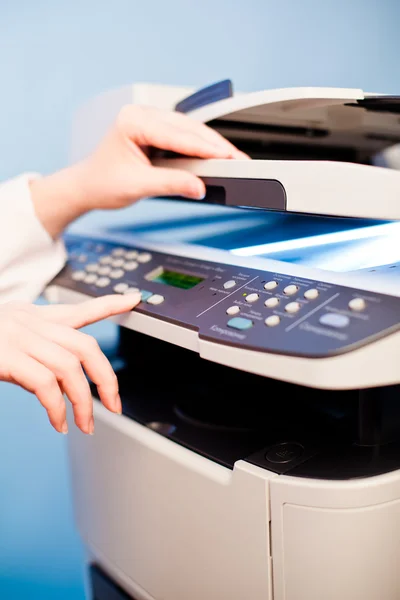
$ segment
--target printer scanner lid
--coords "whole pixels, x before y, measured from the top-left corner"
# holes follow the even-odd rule
[[[311,87],[275,89],[243,94],[234,94],[232,85],[227,86],[225,81],[197,92],[176,104],[176,109],[189,114],[192,118],[208,124],[241,147],[245,146],[252,158],[287,158],[348,160],[365,164],[375,155],[388,147],[400,143],[400,97],[366,93],[362,89]],[[219,93],[214,90],[220,86]]]
[[[208,191],[205,201],[233,206],[345,217],[400,220],[400,170],[390,168],[385,156],[386,151],[400,146],[400,97],[364,93],[361,89],[333,88],[295,88],[267,90],[245,94],[233,94],[231,83],[225,81],[203,89],[180,101],[175,108],[212,127],[252,157],[253,161],[191,160],[165,154],[156,163],[186,169],[204,178]]]

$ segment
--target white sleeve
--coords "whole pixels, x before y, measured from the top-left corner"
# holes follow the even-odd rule
[[[54,241],[43,227],[35,213],[30,191],[29,182],[39,175],[27,173],[0,185],[0,303],[15,301],[34,301],[41,293],[46,285],[62,268],[66,260],[66,251],[61,240]]]

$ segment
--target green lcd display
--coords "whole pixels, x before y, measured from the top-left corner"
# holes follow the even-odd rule
[[[190,289],[192,288],[205,279],[197,276],[161,268],[156,270],[149,280],[171,286],[183,289]]]

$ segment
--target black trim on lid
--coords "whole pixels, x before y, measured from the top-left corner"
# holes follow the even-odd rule
[[[357,101],[354,103],[349,103],[344,106],[361,107],[369,111],[387,113],[400,114],[400,96],[372,96]]]
[[[227,206],[271,210],[286,211],[287,207],[287,201],[285,188],[280,181],[273,179],[260,179],[209,177],[201,177],[206,186],[206,194],[204,202],[209,203],[223,204]]]
[[[201,200],[192,200],[197,203],[202,202],[208,204],[215,204],[241,208],[273,211],[274,210],[283,212],[287,210],[287,200],[285,188],[280,181],[273,179],[260,179],[240,178],[218,177],[200,177],[206,185],[206,196]],[[189,199],[178,196],[168,196],[168,199],[191,201]]]
[[[282,125],[267,123],[262,123],[246,122],[221,118],[212,120],[207,123],[210,127],[221,130],[226,129],[237,131],[244,131],[248,133],[266,133],[282,135],[297,136],[303,137],[309,139],[326,137],[330,135],[330,130],[325,128],[304,126]]]

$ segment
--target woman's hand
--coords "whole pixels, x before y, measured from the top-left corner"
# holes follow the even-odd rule
[[[138,199],[148,196],[167,195],[179,195],[195,199],[203,199],[205,192],[204,183],[197,177],[189,172],[152,166],[147,156],[147,152],[150,147],[176,152],[180,154],[203,158],[242,158],[246,156],[220,135],[210,128],[182,114],[169,111],[162,111],[147,107],[129,105],[122,109],[115,125],[94,153],[81,167],[82,189],[86,190],[85,206],[92,208],[114,208],[123,207]]]
[[[128,105],[122,109],[114,125],[93,154],[80,163],[50,176],[35,180],[31,184],[32,195],[37,215],[51,236],[55,238],[74,219],[92,209],[103,209],[122,208],[143,197],[162,195],[177,195],[200,200],[205,194],[204,183],[194,175],[185,171],[153,167],[146,153],[152,147],[198,158],[243,159],[249,158],[214,130],[179,113],[134,105]]]
[[[103,354],[94,338],[76,330],[84,326],[114,315],[129,311],[140,302],[140,294],[104,296],[75,305],[40,306],[25,304],[16,305],[6,304],[0,306],[0,380],[17,384],[36,395],[48,414],[50,422],[58,432],[67,433],[66,408],[63,393],[67,396],[73,407],[75,423],[85,433],[90,434],[94,433],[93,403],[89,386],[84,371],[97,386],[101,402],[112,412],[121,413],[122,409],[119,395],[117,378],[108,360]]]

